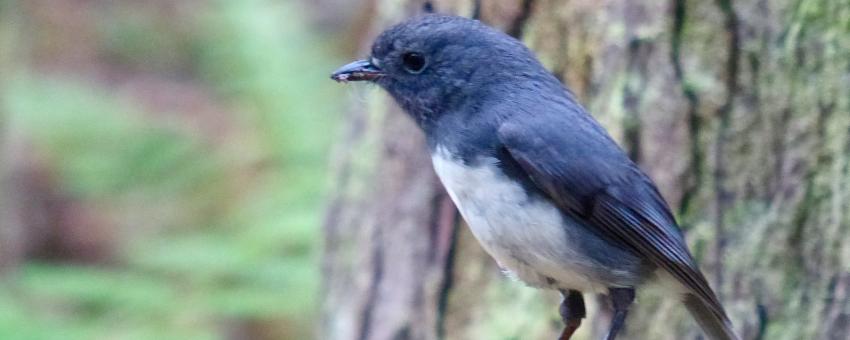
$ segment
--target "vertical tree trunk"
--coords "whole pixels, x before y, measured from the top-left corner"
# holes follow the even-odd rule
[[[484,2],[483,21],[523,38],[655,180],[677,213],[693,252],[729,310],[737,329],[746,339],[846,339],[850,334],[850,9],[843,0],[745,0],[640,2],[625,0],[594,1],[518,0]],[[557,315],[558,295],[536,291],[501,277],[493,261],[486,256],[456,216],[432,171],[420,133],[381,91],[371,91],[367,99],[352,100],[347,131],[338,148],[337,180],[326,223],[323,319],[319,329],[323,339],[553,339],[560,325]],[[682,307],[671,300],[660,300],[663,290],[641,296],[628,321],[627,337],[638,339],[694,339],[701,333]],[[401,12],[394,1],[374,0],[372,33],[362,38],[363,52],[375,33],[415,11],[419,3],[411,0]],[[578,336],[597,339],[606,321],[599,304],[591,304],[590,319]],[[437,1],[437,10],[465,15],[471,12],[472,1]]]

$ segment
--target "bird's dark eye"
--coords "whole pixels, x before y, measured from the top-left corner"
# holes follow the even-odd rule
[[[426,60],[421,54],[413,52],[409,52],[402,55],[402,61],[405,69],[410,73],[416,74],[422,72],[426,65]]]

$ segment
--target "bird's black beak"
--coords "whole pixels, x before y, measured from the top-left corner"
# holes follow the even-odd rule
[[[384,75],[383,71],[368,60],[357,60],[341,67],[332,73],[331,78],[339,82],[356,81],[371,81]]]

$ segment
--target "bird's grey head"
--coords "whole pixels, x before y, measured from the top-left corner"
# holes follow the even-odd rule
[[[383,32],[375,41],[369,58],[345,65],[332,74],[332,78],[338,81],[371,81],[386,89],[405,110],[423,127],[446,113],[460,111],[495,93],[527,80],[543,77],[551,77],[522,43],[511,37],[474,20],[455,16],[428,14],[396,25]]]

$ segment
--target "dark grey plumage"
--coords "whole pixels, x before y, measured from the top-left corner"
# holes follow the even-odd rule
[[[737,339],[724,310],[695,263],[667,205],[650,179],[637,167],[559,81],[548,72],[522,43],[477,21],[452,16],[426,15],[395,26],[382,33],[374,43],[370,60],[348,65],[333,74],[336,80],[370,80],[384,87],[425,132],[438,174],[484,248],[504,266],[530,285],[564,291],[566,303],[581,298],[577,291],[612,293],[615,305],[623,304],[621,322],[634,294],[627,292],[652,280],[666,281],[681,293],[682,300],[709,336],[715,339]],[[583,303],[575,317],[583,318]],[[617,330],[613,326],[609,338],[615,337]]]

